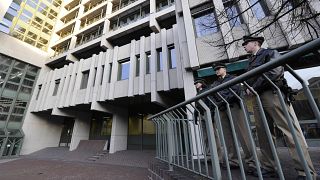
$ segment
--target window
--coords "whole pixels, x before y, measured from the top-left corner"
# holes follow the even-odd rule
[[[38,91],[36,96],[36,100],[38,100],[42,86],[43,85],[39,85],[38,87]]]
[[[253,6],[252,8],[253,12],[257,18],[259,20],[260,20],[267,16],[268,14],[269,16],[269,12],[266,4],[264,0],[250,0],[251,7],[252,6]]]
[[[95,66],[94,73],[94,74],[93,78],[94,76],[93,81],[93,86],[94,88],[96,81],[95,83],[96,79],[97,69]]]
[[[239,14],[240,11],[238,7],[234,1],[228,1],[228,2],[224,4],[225,8],[225,9],[229,23],[231,27],[240,26],[243,21],[240,15]]]
[[[163,62],[162,51],[163,50],[159,49],[157,51],[157,70],[158,72],[163,70]]]
[[[194,23],[196,34],[199,37],[205,36],[211,34],[218,32],[218,27],[216,18],[214,12],[213,8],[210,9],[205,11],[202,11],[193,15]]]
[[[139,76],[140,70],[140,57],[138,54],[136,57],[136,77]]]
[[[176,51],[174,46],[173,45],[168,47],[169,51],[169,65],[170,69],[172,69],[176,68]]]
[[[109,72],[109,76],[108,83],[112,82],[111,81],[112,67],[112,63],[110,63],[109,66],[110,67]]]
[[[151,55],[150,52],[147,52],[146,55],[146,74],[150,74],[151,65],[151,61],[150,63],[151,59]]]
[[[89,71],[85,71],[83,72],[82,73],[82,78],[81,82],[80,89],[84,89],[87,88],[89,73]]]
[[[102,70],[101,75],[101,80],[100,84],[101,86],[103,82],[104,68],[106,66],[102,65],[102,69],[101,72]]]
[[[60,79],[56,80],[55,83],[54,90],[52,95],[55,96],[57,95],[58,90],[60,82]]]
[[[119,67],[118,76],[118,80],[124,80],[129,78],[130,63],[129,59],[127,59],[119,61]]]

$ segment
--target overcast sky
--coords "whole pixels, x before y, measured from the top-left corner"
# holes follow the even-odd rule
[[[307,68],[308,69],[295,70],[296,73],[305,80],[307,81],[309,79],[313,77],[319,77],[320,75],[320,67],[318,66],[319,67]],[[294,89],[300,89],[302,87],[300,83],[290,74],[287,72],[285,72],[285,77],[287,80],[289,85]]]

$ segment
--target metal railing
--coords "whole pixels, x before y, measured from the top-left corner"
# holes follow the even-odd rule
[[[285,54],[273,60],[218,86],[212,88],[190,99],[176,105],[148,118],[154,122],[156,129],[156,158],[162,161],[167,162],[170,170],[177,167],[196,173],[198,175],[211,179],[232,179],[231,165],[229,159],[228,149],[226,142],[230,139],[225,139],[225,129],[222,124],[224,119],[221,118],[223,112],[218,106],[217,102],[213,101],[211,97],[214,95],[220,97],[226,105],[225,114],[228,117],[233,140],[230,140],[234,143],[238,160],[238,168],[240,169],[241,179],[246,179],[247,165],[242,161],[240,143],[238,142],[239,134],[236,127],[239,119],[233,116],[230,103],[220,95],[219,91],[227,89],[238,99],[238,106],[242,113],[244,120],[245,133],[248,133],[248,144],[252,154],[255,175],[262,179],[263,177],[261,170],[261,159],[258,157],[259,151],[256,145],[252,134],[248,112],[244,98],[233,91],[232,87],[242,83],[247,90],[250,91],[255,99],[256,106],[254,107],[259,111],[260,122],[265,131],[266,137],[270,147],[274,161],[275,172],[279,179],[284,179],[284,174],[274,141],[270,131],[264,107],[259,94],[253,88],[248,85],[247,80],[258,75],[264,77],[265,79],[273,89],[273,93],[278,95],[279,103],[294,143],[294,147],[296,152],[308,180],[313,178],[305,156],[303,152],[301,141],[298,140],[299,131],[295,130],[298,120],[292,117],[288,109],[289,105],[285,102],[281,91],[264,73],[277,67],[282,66],[301,83],[304,92],[310,106],[317,120],[320,125],[320,112],[311,93],[306,81],[301,78],[287,63],[296,61],[297,57],[301,57],[310,53],[317,52],[320,48],[320,38],[319,38]],[[227,172],[227,177],[222,178],[221,165],[222,161]],[[198,114],[198,125],[196,125],[195,114]],[[219,142],[222,150],[218,156]],[[241,143],[242,149],[244,145]]]

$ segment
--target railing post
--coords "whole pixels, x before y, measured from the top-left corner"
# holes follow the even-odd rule
[[[173,163],[172,165],[173,157],[172,159],[173,153],[173,139],[172,141],[173,133],[172,126],[170,121],[171,121],[169,117],[165,114],[163,116],[166,121],[167,127],[167,134],[168,142],[167,140],[168,145],[167,143],[168,153],[168,161],[169,171],[173,171]]]

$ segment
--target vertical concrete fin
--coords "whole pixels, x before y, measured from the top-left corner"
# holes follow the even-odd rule
[[[117,45],[114,49],[113,54],[112,64],[111,77],[110,87],[109,91],[109,95],[108,99],[113,100],[114,98],[115,83],[116,83],[118,76],[118,65],[119,67],[118,58],[118,54],[119,48]]]
[[[72,97],[70,103],[69,101],[69,106],[74,106],[76,104],[76,100],[78,96],[77,97],[78,93],[79,89],[80,91],[81,81],[83,76],[82,69],[83,64],[85,60],[83,59],[81,59],[78,66],[76,71],[77,73],[75,75],[75,79],[73,87],[72,91],[71,89],[72,95],[71,95]],[[91,59],[90,57],[89,60]]]
[[[135,47],[136,41],[134,40],[131,41],[130,59],[130,63],[129,78],[128,95],[128,97],[132,97],[134,93],[134,81],[136,70],[135,72],[136,66],[136,62],[137,60],[135,54]]]
[[[182,74],[183,69],[182,58],[180,50],[179,37],[178,33],[178,29],[177,25],[173,25],[173,32],[174,42],[174,46],[176,54],[176,66],[178,88],[183,88],[183,78]]]
[[[162,73],[163,77],[163,87],[164,91],[168,91],[170,89],[169,70],[169,60],[168,55],[167,38],[167,33],[166,29],[162,29],[161,32],[161,36],[162,54],[162,63],[163,69]]]
[[[151,43],[151,56],[150,63],[151,83],[150,82],[151,90],[151,101],[156,101],[157,97],[157,61],[156,63],[157,59],[156,42],[156,38],[155,33],[151,33],[151,39],[150,37]]]
[[[143,36],[141,37],[140,38],[140,59],[139,76],[139,95],[144,95],[145,93],[145,82],[146,66],[146,61],[145,44],[145,37]]]
[[[84,103],[87,104],[89,103],[92,96],[92,92],[93,86],[95,79],[96,74],[97,74],[95,69],[95,65],[98,58],[99,57],[95,54],[92,54],[94,55],[90,58],[92,59],[86,59],[89,60],[90,67],[89,72],[88,83],[86,89],[85,98]],[[96,81],[95,83],[97,83]]]

